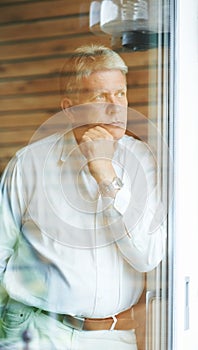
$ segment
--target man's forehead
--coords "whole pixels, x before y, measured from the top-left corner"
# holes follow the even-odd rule
[[[85,83],[83,84],[90,83],[100,83],[107,79],[110,81],[119,80],[123,82],[126,82],[126,75],[124,74],[119,70],[97,70],[99,71],[95,71],[88,75],[81,78],[81,82]]]
[[[121,91],[126,91],[127,89],[126,85],[122,84],[124,85],[117,86],[116,88],[112,88],[104,87],[105,88],[100,87],[96,88],[92,87],[94,88],[88,87],[83,87],[83,86],[80,88],[78,90],[83,93],[105,93]]]
[[[79,82],[77,86],[78,93],[82,94],[86,94],[90,96],[98,94],[115,94],[121,91],[127,92],[126,79],[126,77],[121,71],[117,70],[107,70],[105,71],[98,71],[94,72],[88,76],[82,78]]]

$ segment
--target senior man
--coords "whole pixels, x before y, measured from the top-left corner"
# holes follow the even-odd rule
[[[104,349],[137,350],[135,330],[138,324],[134,316],[133,307],[138,302],[144,287],[144,273],[156,267],[163,258],[165,239],[156,179],[156,166],[153,155],[146,144],[130,136],[126,136],[127,114],[128,107],[126,78],[127,66],[119,55],[110,49],[99,45],[89,45],[78,48],[66,64],[66,73],[63,77],[63,92],[61,119],[68,126],[43,139],[33,142],[18,152],[8,165],[2,177],[1,186],[0,254],[2,326],[1,336],[17,346],[25,332],[30,335],[30,349],[46,349],[89,350]]]

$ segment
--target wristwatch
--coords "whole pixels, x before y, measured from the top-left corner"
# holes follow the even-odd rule
[[[107,196],[114,197],[118,190],[120,190],[123,186],[123,184],[120,178],[116,177],[113,178],[112,182],[108,180],[105,180],[99,183],[99,191],[102,196]]]

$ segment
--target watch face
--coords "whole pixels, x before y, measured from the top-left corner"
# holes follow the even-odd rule
[[[120,178],[116,177],[116,179],[115,177],[112,183],[112,185],[113,185],[115,189],[120,189],[123,185],[123,184]]]
[[[115,196],[116,190],[120,190],[123,185],[122,180],[117,177],[115,177],[112,182],[103,182],[99,184],[99,189],[101,194],[103,195],[112,196],[112,197]]]

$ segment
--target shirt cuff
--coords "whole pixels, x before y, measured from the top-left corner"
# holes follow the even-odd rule
[[[102,197],[102,205],[104,212],[105,216],[108,216],[113,217],[119,214],[123,216],[127,209],[129,205],[131,196],[131,192],[129,188],[126,183],[121,189],[117,191],[115,198],[107,197]]]

